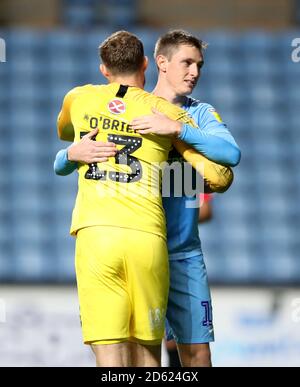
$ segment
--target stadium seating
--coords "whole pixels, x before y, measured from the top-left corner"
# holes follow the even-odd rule
[[[258,31],[251,31],[238,35],[222,31],[200,33],[208,44],[201,80],[193,95],[216,106],[242,149],[242,161],[235,174],[235,183],[225,195],[216,195],[213,201],[214,218],[210,223],[199,228],[209,276],[212,283],[233,284],[300,284],[300,208],[298,203],[300,195],[299,163],[300,159],[299,145],[300,65],[291,61],[291,41],[300,31],[291,31],[271,34]],[[66,178],[55,176],[52,168],[55,152],[68,144],[59,142],[56,137],[56,119],[64,94],[74,86],[87,83],[100,83],[105,81],[98,71],[98,44],[112,31],[106,30],[56,31],[37,32],[33,30],[2,30],[0,34],[7,40],[7,63],[0,63],[0,131],[2,139],[0,143],[0,216],[0,282],[69,282],[74,280],[74,240],[68,235],[72,208],[76,192],[76,174]],[[158,31],[135,29],[145,43],[145,50],[150,60],[146,89],[151,91],[155,85],[157,73],[152,57],[154,43],[158,36]],[[84,26],[91,21],[92,15],[82,11],[85,2],[76,1],[65,17],[70,23]],[[133,21],[124,8],[123,16],[129,24]],[[120,2],[114,1],[112,6],[119,7]]]
[[[137,16],[136,13],[137,5],[135,0],[99,0],[63,0],[63,19],[65,25],[78,28],[90,28],[98,24],[105,25],[114,24],[115,28],[119,27],[125,30],[125,26],[129,29],[136,21]]]

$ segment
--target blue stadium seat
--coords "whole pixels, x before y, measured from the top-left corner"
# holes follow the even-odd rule
[[[248,92],[249,94],[248,98],[251,99],[251,103],[255,106],[256,105],[263,110],[264,109],[273,108],[276,103],[278,104],[283,103],[285,98],[283,94],[282,95],[282,90],[277,90],[271,82],[264,82],[258,81],[260,82],[253,83],[249,88]]]
[[[258,54],[268,54],[272,51],[277,49],[278,45],[278,42],[276,34],[272,34],[270,33],[257,30],[252,30],[254,31],[248,32],[241,36],[239,42],[241,47],[244,51],[249,52],[253,55]]]
[[[210,78],[212,82],[217,84],[225,80],[232,82],[235,78],[240,77],[244,72],[244,70],[240,63],[241,59],[237,59],[236,57],[229,54],[221,53],[217,50],[213,52],[213,47],[207,49],[204,53],[204,59],[205,63],[202,71],[202,75]],[[220,55],[222,55],[222,59],[220,62]]]
[[[286,85],[285,98],[286,98],[288,103],[294,108],[296,108],[296,106],[299,106],[300,100],[300,92],[297,83],[293,82],[291,77],[291,82],[288,82]]]
[[[0,264],[0,279],[2,284],[13,279],[14,279],[15,268],[15,264],[13,260],[12,259],[12,253],[11,249],[7,247],[8,246],[4,244],[0,244],[1,249]]]
[[[71,249],[64,249],[62,250],[60,249],[57,262],[58,264],[59,270],[57,274],[57,279],[62,282],[64,281],[71,282],[75,282],[75,275],[74,254],[74,248],[69,248]]]
[[[280,245],[272,246],[272,244],[269,248],[268,254],[264,258],[265,264],[268,271],[266,272],[264,277],[265,283],[284,283],[293,282],[295,279],[294,275],[296,267],[295,266],[295,262],[293,258],[289,255],[282,249],[281,249]],[[296,270],[298,276],[300,271]]]
[[[113,25],[120,29],[120,28],[127,29],[131,28],[135,23],[137,19],[137,7],[136,0],[124,0],[121,2],[117,0],[108,0],[104,3],[106,4],[106,12],[105,16],[108,23]]]
[[[223,56],[223,53],[231,53],[238,49],[239,47],[239,40],[236,34],[228,32],[229,31],[223,31],[219,30],[221,31],[211,31],[207,33],[204,32],[200,35],[204,42],[205,41],[208,45],[208,49],[212,49],[216,52],[220,52]]]
[[[31,242],[32,243],[28,243],[16,244],[14,247],[15,263],[14,278],[15,280],[24,282],[29,281],[43,281],[43,256],[44,252],[40,246]]]
[[[237,105],[240,101],[239,94],[236,89],[233,88],[231,83],[229,82],[223,82],[221,83],[217,83],[214,88],[213,87],[210,91],[210,95],[212,103],[212,104],[221,109],[221,108],[225,111],[232,108],[232,107]]]
[[[83,2],[82,5],[74,7],[74,6],[69,8],[65,10],[64,15],[64,24],[65,24],[72,27],[83,27],[88,28],[92,26],[95,22],[95,16],[93,8],[89,7],[86,7]]]

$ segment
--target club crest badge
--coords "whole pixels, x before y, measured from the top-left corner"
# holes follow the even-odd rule
[[[125,113],[126,109],[126,105],[125,104],[122,100],[116,99],[114,99],[108,103],[108,107],[109,111],[113,114],[121,114]]]

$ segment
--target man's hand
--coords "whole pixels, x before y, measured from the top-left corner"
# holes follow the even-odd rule
[[[108,157],[114,157],[117,151],[116,144],[108,142],[94,141],[92,138],[97,135],[99,129],[95,129],[84,136],[83,136],[81,140],[77,143],[72,144],[67,150],[68,156],[68,160],[87,164],[104,162],[108,161]]]
[[[155,109],[152,109],[153,113],[152,115],[147,115],[136,118],[132,120],[130,124],[134,130],[141,134],[149,134],[149,133],[161,135],[174,136],[178,137],[181,132],[182,127],[182,123],[177,121],[172,120],[165,115],[161,113]]]

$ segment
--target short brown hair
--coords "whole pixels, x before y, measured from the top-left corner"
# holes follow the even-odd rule
[[[144,61],[144,50],[143,43],[133,34],[129,32],[125,31],[119,31],[114,33],[105,40],[99,47],[99,53],[103,63],[114,74],[130,74],[134,73],[140,69]]]
[[[155,46],[154,57],[155,59],[159,55],[164,55],[170,60],[176,48],[181,45],[186,45],[198,48],[202,54],[202,49],[206,48],[206,44],[201,40],[187,32],[183,30],[172,30],[167,33],[159,38]]]

